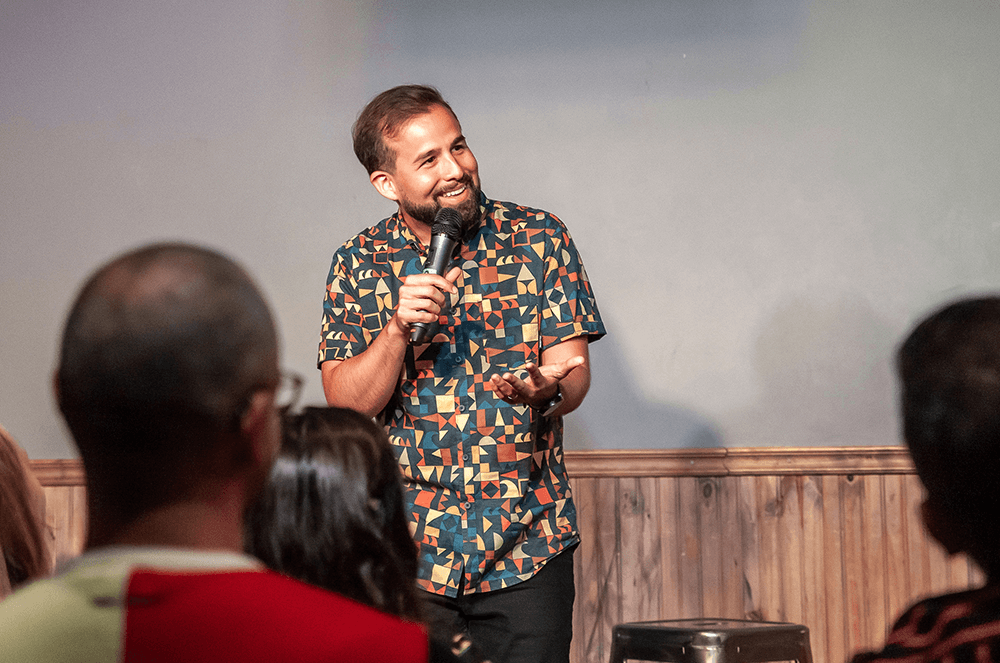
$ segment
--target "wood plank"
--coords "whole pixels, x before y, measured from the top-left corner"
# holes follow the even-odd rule
[[[761,578],[761,547],[760,516],[762,509],[758,503],[757,485],[759,478],[750,476],[742,476],[737,478],[740,521],[740,530],[741,558],[743,569],[744,600],[743,618],[757,620],[763,620],[763,608],[761,604],[762,583]]]
[[[599,557],[597,553],[597,541],[596,528],[599,521],[595,501],[595,487],[596,479],[572,477],[573,496],[576,509],[581,542],[575,554],[574,567],[574,575],[576,594],[574,606],[573,627],[570,656],[571,661],[581,663],[590,659],[588,648],[592,644],[596,633],[595,618],[599,611]]]
[[[654,619],[658,617],[662,587],[659,562],[661,553],[660,516],[658,509],[657,478],[621,478],[619,504],[622,589],[622,621],[628,622]]]
[[[661,535],[660,561],[662,582],[660,611],[658,617],[662,619],[678,619],[683,617],[682,589],[680,579],[681,561],[684,543],[680,521],[680,508],[679,479],[672,477],[658,478],[658,509],[660,513]]]
[[[617,534],[615,490],[617,479],[594,479],[584,480],[574,477],[574,500],[577,507],[581,536],[580,561],[580,578],[576,580],[577,592],[574,623],[574,636],[571,646],[571,654],[575,652],[578,657],[573,660],[607,660],[607,646],[610,641],[610,624],[618,623],[619,611],[617,603],[620,590],[620,580],[617,564]]]
[[[802,617],[799,623],[808,624],[810,629],[811,642],[827,642],[827,596],[824,590],[825,580],[825,550],[824,503],[822,489],[822,476],[804,476],[801,482],[800,501],[801,505],[802,541]]]
[[[886,547],[886,537],[884,517],[884,476],[865,476],[857,479],[863,487],[862,497],[863,509],[863,547],[864,593],[866,598],[863,602],[865,620],[860,646],[867,649],[880,646],[888,633],[887,608],[886,567],[890,563]]]
[[[760,585],[757,589],[758,601],[761,611],[761,618],[768,621],[786,621],[782,587],[784,563],[784,555],[779,522],[784,506],[780,492],[778,478],[773,476],[756,477],[758,531],[760,536]]]
[[[929,537],[923,525],[920,508],[924,498],[924,489],[918,477],[914,476],[907,476],[903,484],[905,506],[902,507],[907,519],[907,526],[904,533],[908,561],[907,594],[909,598],[925,596],[932,592],[930,553],[928,542]]]
[[[695,480],[698,510],[698,528],[696,532],[699,541],[701,588],[701,614],[711,616],[724,616],[724,604],[722,530],[719,477],[702,477]]]
[[[860,477],[849,475],[840,480],[843,570],[845,580],[844,587],[845,591],[844,602],[846,622],[845,627],[846,649],[849,654],[858,650],[866,642],[865,606],[868,596],[865,591],[864,567],[865,568],[863,536],[863,483]]]
[[[803,509],[803,478],[799,476],[781,476],[778,480],[779,497],[782,505],[777,520],[777,529],[781,554],[781,567],[777,571],[781,576],[781,597],[783,620],[795,623],[804,623],[803,598],[805,594],[803,550],[804,546]]]
[[[678,535],[680,547],[679,572],[680,602],[679,610],[681,618],[695,618],[706,614],[703,610],[702,559],[702,547],[700,537],[700,487],[696,477],[682,477],[678,479],[679,511],[679,528]]]
[[[909,550],[905,533],[910,526],[921,527],[920,523],[911,524],[910,505],[907,500],[906,487],[909,477],[898,475],[884,477],[884,511],[886,558],[886,602],[885,623],[891,626],[909,603],[912,595]]]
[[[817,625],[817,633],[826,632],[825,639],[817,635],[811,641],[815,663],[841,663],[847,660],[848,642],[847,636],[848,620],[846,600],[846,583],[843,538],[845,529],[842,517],[841,477],[826,475],[821,477],[822,499],[822,520],[824,575],[821,589],[826,609],[826,620],[824,626]]]
[[[743,529],[740,506],[739,477],[725,477],[718,480],[718,496],[721,537],[719,546],[721,559],[722,593],[722,606],[719,613],[722,617],[741,619],[745,618],[746,595],[744,582],[743,547],[742,537]]]

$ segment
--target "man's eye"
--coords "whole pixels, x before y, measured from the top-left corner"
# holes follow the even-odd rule
[[[435,159],[435,157],[428,157],[423,163],[423,165],[428,165],[433,163]]]

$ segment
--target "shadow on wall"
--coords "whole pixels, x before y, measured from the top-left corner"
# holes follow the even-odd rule
[[[763,323],[757,334],[752,357],[747,358],[755,373],[758,386],[756,395],[749,395],[745,408],[719,414],[711,419],[685,407],[648,401],[641,393],[613,333],[591,346],[593,382],[582,408],[565,419],[565,447],[571,450],[600,449],[739,447],[875,446],[900,444],[895,412],[896,402],[892,372],[892,356],[899,332],[878,315],[862,297],[824,303],[802,298],[783,302]]]
[[[637,388],[635,379],[628,369],[629,365],[615,339],[614,330],[609,326],[607,336],[590,346],[592,374],[594,378],[585,401],[578,410],[565,418],[565,445],[569,450],[722,447],[722,437],[707,418],[683,407],[648,401]]]

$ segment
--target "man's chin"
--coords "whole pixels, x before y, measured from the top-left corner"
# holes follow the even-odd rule
[[[463,234],[470,229],[478,226],[481,220],[481,214],[479,206],[479,189],[470,187],[470,196],[456,204],[441,205],[439,199],[436,205],[418,206],[401,205],[408,216],[421,223],[433,227],[437,212],[444,207],[454,209],[459,212],[463,223]]]

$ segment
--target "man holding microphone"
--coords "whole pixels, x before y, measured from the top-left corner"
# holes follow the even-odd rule
[[[335,254],[328,281],[319,360],[327,402],[376,416],[386,427],[400,463],[419,556],[419,585],[428,595],[433,619],[468,632],[493,663],[568,661],[574,591],[572,551],[579,542],[576,515],[563,462],[561,417],[581,404],[590,383],[588,344],[606,333],[583,265],[561,220],[543,211],[488,199],[480,190],[478,164],[450,107],[433,87],[406,85],[379,94],[364,108],[353,128],[354,148],[378,193],[399,205],[396,213],[348,241]],[[424,272],[429,247],[445,208],[457,211],[454,241],[437,245],[455,249],[440,273]],[[415,325],[428,327],[426,337],[413,343]]]

